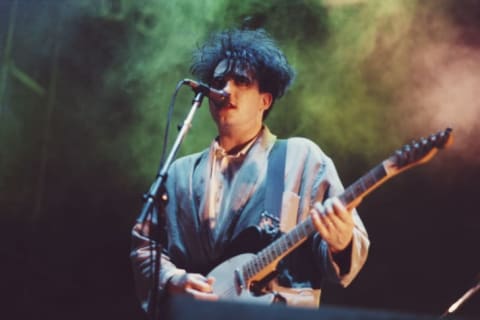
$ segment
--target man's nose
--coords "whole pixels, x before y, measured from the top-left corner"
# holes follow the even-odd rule
[[[224,91],[230,94],[232,93],[234,86],[234,81],[232,80],[228,80],[228,82],[227,80],[223,89],[223,91]]]

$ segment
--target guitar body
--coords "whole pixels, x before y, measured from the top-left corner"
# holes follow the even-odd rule
[[[213,292],[219,296],[221,300],[225,300],[251,303],[251,302],[263,304],[268,304],[272,303],[274,298],[273,294],[268,293],[263,295],[255,295],[249,290],[250,284],[249,282],[245,282],[244,278],[240,270],[243,265],[255,257],[255,254],[249,253],[245,253],[233,257],[225,261],[213,269],[208,275],[214,277],[216,280],[213,285]]]
[[[240,232],[232,241],[228,246],[225,252],[220,261],[224,261],[232,257],[245,253],[256,253],[266,247],[270,244],[280,236],[278,229],[272,230],[267,230],[258,226],[254,225],[247,228]]]

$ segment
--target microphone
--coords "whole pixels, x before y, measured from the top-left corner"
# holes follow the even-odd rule
[[[196,93],[200,92],[211,99],[217,107],[221,108],[228,105],[230,95],[226,92],[222,90],[218,90],[200,82],[195,81],[190,79],[184,79],[182,83],[191,87]]]

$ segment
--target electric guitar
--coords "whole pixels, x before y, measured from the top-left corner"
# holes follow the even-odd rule
[[[267,304],[273,301],[273,294],[258,294],[258,290],[254,289],[258,283],[274,272],[279,261],[307,240],[309,236],[316,231],[310,216],[287,233],[282,235],[257,253],[245,253],[237,255],[225,261],[213,269],[208,275],[216,278],[213,288],[213,292],[218,295],[221,300],[252,302]],[[441,149],[452,143],[453,139],[451,133],[452,129],[448,128],[426,138],[422,138],[404,146],[352,184],[338,197],[349,210],[357,206],[364,197],[387,180],[400,173],[414,166],[427,162]]]

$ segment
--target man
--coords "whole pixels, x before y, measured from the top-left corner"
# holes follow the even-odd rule
[[[333,163],[313,142],[304,138],[287,138],[284,165],[283,190],[276,197],[281,203],[281,213],[264,216],[266,191],[274,186],[268,184],[268,168],[272,161],[270,153],[277,140],[263,122],[276,100],[281,97],[293,79],[294,73],[283,54],[264,30],[230,30],[215,34],[195,52],[191,69],[193,74],[216,89],[225,90],[230,96],[228,106],[218,106],[210,100],[210,111],[218,129],[218,135],[207,150],[181,158],[174,162],[169,170],[166,186],[168,201],[165,207],[158,210],[165,217],[166,242],[161,244],[152,235],[156,226],[151,219],[143,223],[139,221],[133,228],[133,248],[131,256],[142,306],[147,311],[152,291],[152,244],[163,249],[159,265],[157,294],[160,300],[166,296],[180,293],[188,294],[200,299],[214,300],[220,297],[213,290],[213,283],[220,280],[204,276],[226,257],[231,244],[246,228],[259,225],[263,231],[286,231],[310,216],[315,230],[305,243],[278,264],[278,275],[264,287],[276,293],[275,301],[283,301],[290,305],[318,306],[322,281],[333,281],[345,286],[351,282],[366,261],[369,244],[367,233],[355,209],[349,211],[336,196],[342,193],[343,188]]]

